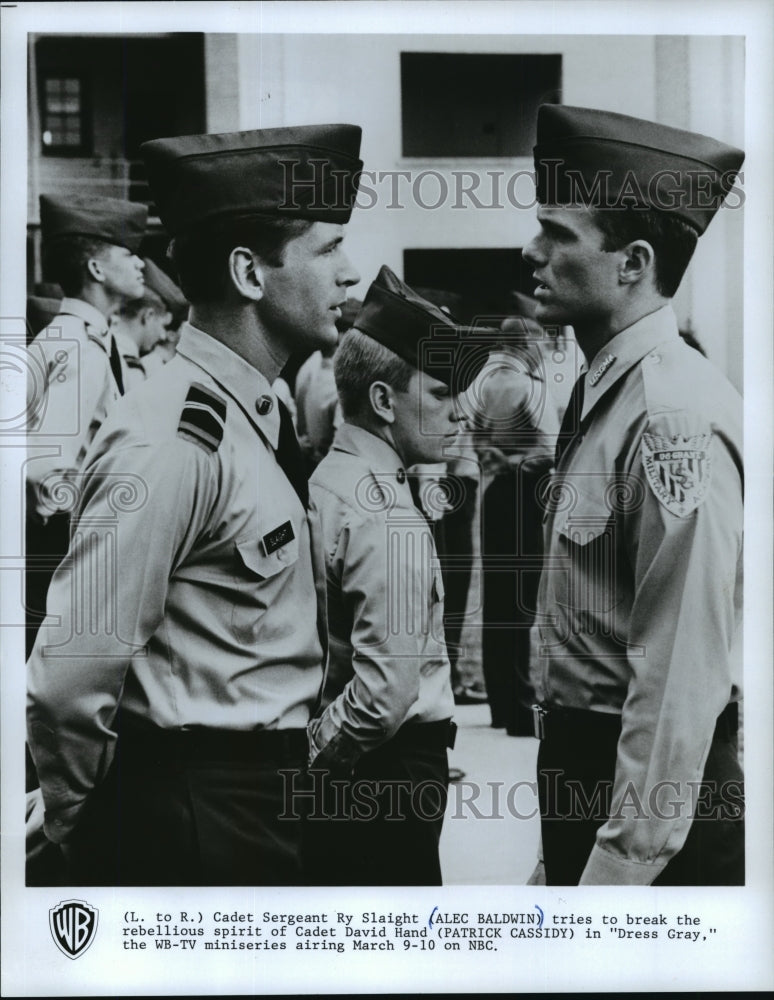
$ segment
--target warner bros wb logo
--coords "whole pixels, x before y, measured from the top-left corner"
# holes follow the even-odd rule
[[[95,938],[98,922],[98,910],[82,900],[65,900],[49,910],[49,925],[54,942],[62,953],[70,959],[78,959],[89,947]]]

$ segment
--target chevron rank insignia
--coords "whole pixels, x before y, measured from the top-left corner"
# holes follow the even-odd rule
[[[192,383],[189,389],[178,427],[178,434],[196,443],[211,452],[216,452],[223,438],[226,416],[226,401],[220,396],[199,383]]]
[[[711,474],[711,434],[688,437],[678,435],[667,438],[647,433],[643,435],[642,457],[643,465],[648,482],[657,499],[672,513],[680,517],[685,517],[698,507],[705,497],[710,484]]]

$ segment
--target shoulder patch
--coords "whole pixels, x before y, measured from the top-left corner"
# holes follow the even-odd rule
[[[199,383],[192,383],[189,389],[178,427],[178,435],[193,441],[211,452],[216,452],[223,438],[227,406],[225,399]]]
[[[685,517],[698,507],[704,499],[710,485],[712,465],[711,450],[712,434],[690,436],[676,435],[665,437],[645,432],[642,445],[642,461],[647,480],[655,496],[667,510],[680,517]]]

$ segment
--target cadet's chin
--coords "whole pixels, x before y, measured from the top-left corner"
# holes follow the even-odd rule
[[[535,319],[540,325],[555,324],[564,324],[565,320],[562,319],[558,311],[549,304],[551,303],[542,302],[536,298],[535,307]]]
[[[313,342],[314,349],[318,349],[334,347],[337,345],[339,334],[333,319],[330,324],[317,330],[313,338]]]
[[[416,456],[411,464],[434,464],[446,461],[445,448],[450,443],[450,439],[446,437],[440,437],[437,442],[433,441],[428,441],[427,448],[424,448],[419,456]]]

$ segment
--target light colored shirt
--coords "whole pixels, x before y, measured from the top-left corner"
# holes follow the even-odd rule
[[[299,435],[305,435],[308,439],[311,450],[318,459],[322,458],[330,447],[336,428],[341,424],[341,412],[339,407],[332,358],[324,358],[321,352],[317,351],[312,354],[300,368],[296,379],[295,398],[297,410],[297,423]]]
[[[145,359],[140,357],[138,348],[133,339],[121,329],[115,329],[114,334],[117,346],[120,353],[123,367],[125,392],[135,388],[143,383],[147,378],[149,373],[146,368]]]
[[[110,363],[111,338],[106,317],[88,302],[66,296],[61,302],[60,313],[33,339],[28,352],[28,461],[26,467],[29,506],[44,518],[71,507],[76,491],[73,482],[81,468],[86,452],[98,429],[120,394]]]
[[[553,484],[545,524],[545,557],[533,635],[533,682],[541,703],[619,715],[621,719],[610,819],[599,829],[581,884],[650,884],[682,846],[690,827],[695,796],[689,783],[701,781],[717,717],[741,693],[740,627],[742,590],[742,433],[740,397],[718,370],[680,339],[673,311],[668,306],[644,318],[613,338],[588,366],[581,430],[563,456]],[[662,801],[679,802],[679,809],[653,807],[660,787]],[[642,803],[645,819],[631,803]]]
[[[116,737],[113,722],[118,706],[163,728],[206,727],[237,730],[305,728],[321,684],[324,634],[324,568],[310,537],[310,518],[275,457],[280,424],[277,400],[264,377],[224,345],[186,323],[175,359],[121,401],[99,431],[88,456],[70,551],[52,580],[44,623],[29,662],[28,737],[46,803],[46,831],[51,840],[63,840],[93,787],[103,778],[112,759]]]
[[[310,479],[310,492],[320,518],[326,565],[330,655],[319,712],[309,726],[311,763],[324,748],[346,765],[353,765],[361,754],[388,741],[404,723],[438,721],[452,717],[454,706],[443,626],[443,584],[433,539],[425,516],[415,507],[401,459],[387,443],[365,430],[344,422],[337,432],[331,449]]]

